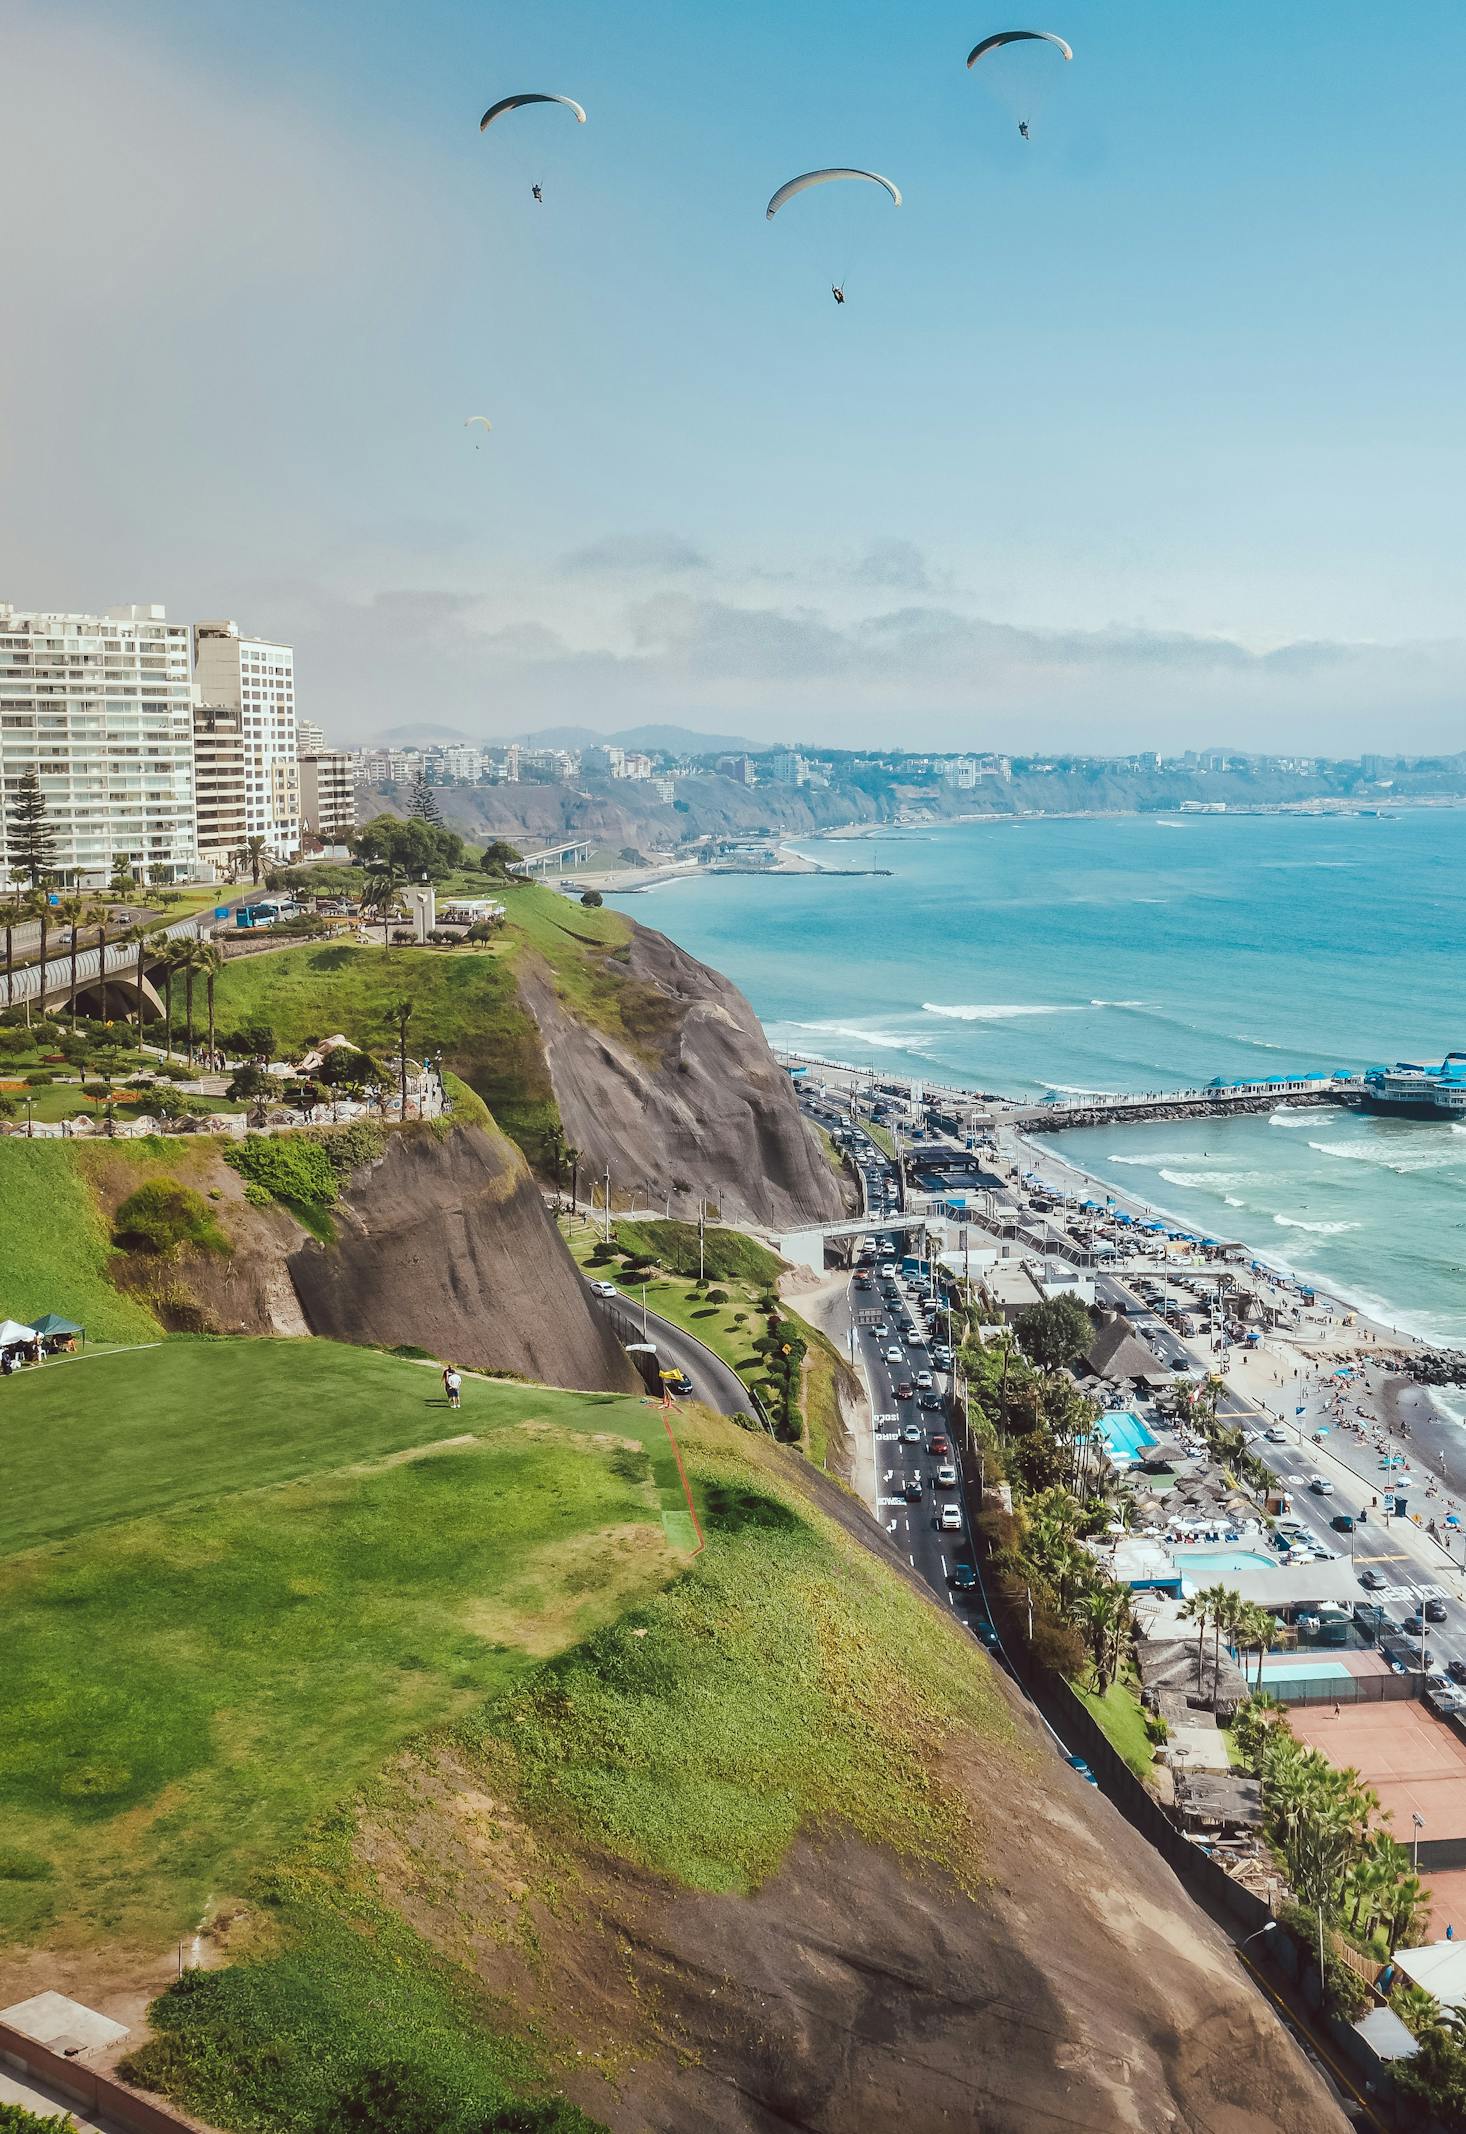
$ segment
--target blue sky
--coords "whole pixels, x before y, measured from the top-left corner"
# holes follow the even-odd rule
[[[1396,33],[1378,4],[1066,5],[1042,20],[1075,46],[1073,65],[1038,46],[963,70],[970,43],[1014,19],[946,4],[518,5],[315,6],[138,0],[129,10],[22,0],[6,48],[12,113],[0,149],[11,303],[0,355],[0,598],[60,608],[147,597],[296,639],[303,692],[343,737],[428,718],[472,733],[669,718],[757,736],[1095,748],[1219,740],[1303,749],[1462,743],[1461,101],[1466,82],[1466,9],[1436,0]],[[871,187],[825,188],[765,224],[762,205],[784,176],[830,161],[886,170],[906,193],[899,211]],[[565,90],[591,117],[536,111],[478,136],[480,110],[513,88]],[[482,410],[496,429],[476,452],[462,418]]]

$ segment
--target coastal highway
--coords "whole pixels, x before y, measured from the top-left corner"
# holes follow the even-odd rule
[[[757,1415],[756,1404],[735,1371],[698,1340],[655,1312],[644,1311],[629,1292],[607,1298],[596,1292],[597,1302],[611,1314],[622,1343],[648,1341],[656,1345],[660,1368],[680,1368],[692,1382],[695,1397],[719,1413],[729,1415],[741,1412]]]

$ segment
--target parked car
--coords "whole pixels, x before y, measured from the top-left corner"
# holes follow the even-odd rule
[[[1447,1662],[1446,1672],[1451,1681],[1459,1685],[1466,1685],[1466,1659],[1454,1658]]]
[[[960,1505],[950,1501],[942,1505],[938,1523],[940,1530],[944,1532],[952,1531],[961,1532],[963,1523]]]

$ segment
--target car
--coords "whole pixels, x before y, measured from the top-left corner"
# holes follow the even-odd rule
[[[899,1345],[892,1343],[885,1350],[885,1360],[889,1363],[900,1364],[904,1359],[904,1352]]]
[[[918,1406],[923,1409],[940,1411],[944,1404],[942,1395],[934,1389],[920,1391],[917,1396]]]
[[[943,1488],[956,1488],[958,1481],[957,1469],[953,1463],[944,1463],[938,1467],[935,1478],[937,1486]]]
[[[961,1532],[963,1523],[961,1508],[957,1503],[949,1502],[942,1505],[938,1523],[939,1529],[944,1532],[954,1531]]]
[[[1367,1568],[1357,1573],[1359,1583],[1368,1590],[1380,1590],[1386,1585],[1386,1580],[1381,1573],[1373,1569]]]
[[[601,1297],[610,1298],[616,1297],[619,1293],[615,1284],[609,1281],[595,1280],[590,1285],[593,1293]]]
[[[1454,1658],[1447,1662],[1446,1673],[1451,1681],[1459,1685],[1466,1685],[1466,1659]]]
[[[893,1262],[887,1260],[881,1264],[879,1271],[883,1278],[890,1279],[894,1278],[896,1270]]]
[[[1333,1483],[1321,1475],[1315,1475],[1311,1478],[1308,1486],[1312,1493],[1323,1496],[1331,1495],[1335,1492]]]
[[[928,1448],[931,1455],[940,1459],[945,1459],[951,1457],[951,1447],[947,1435],[943,1433],[936,1433],[930,1438]]]
[[[888,1323],[882,1321],[878,1321],[869,1329],[877,1342],[885,1342],[889,1339],[892,1330]]]
[[[1426,1634],[1424,1619],[1417,1614],[1407,1618],[1401,1626],[1402,1635],[1412,1642],[1422,1642]]]
[[[934,1343],[932,1350],[933,1359],[939,1367],[951,1365],[953,1353],[949,1345],[944,1342]]]
[[[913,1475],[907,1479],[904,1488],[904,1495],[907,1503],[917,1503],[921,1501],[923,1490],[922,1482],[919,1475]]]
[[[855,1288],[864,1291],[870,1290],[872,1286],[871,1280],[868,1274],[860,1273],[855,1276],[854,1283]]]
[[[692,1381],[685,1371],[677,1368],[663,1374],[663,1383],[674,1397],[681,1399],[693,1396],[695,1390]]]
[[[1073,1770],[1091,1785],[1097,1787],[1098,1782],[1091,1768],[1085,1760],[1079,1755],[1070,1753],[1066,1755],[1066,1761]]]
[[[975,1568],[971,1563],[959,1562],[954,1565],[949,1575],[949,1583],[958,1592],[968,1592],[978,1590],[978,1580]]]
[[[894,1390],[898,1402],[909,1401],[913,1396],[913,1387],[910,1381],[904,1379],[895,1383]]]
[[[1288,1434],[1281,1425],[1273,1425],[1266,1430],[1266,1437],[1268,1442],[1276,1444],[1286,1443]]]
[[[914,1422],[906,1424],[902,1432],[902,1438],[905,1443],[912,1444],[920,1444],[923,1435],[921,1426]]]
[[[1352,1533],[1355,1529],[1355,1522],[1353,1516],[1346,1513],[1338,1513],[1332,1517],[1330,1524],[1333,1530],[1343,1534]]]
[[[1447,1611],[1444,1604],[1438,1599],[1433,1598],[1425,1600],[1423,1613],[1425,1621],[1433,1623],[1444,1623],[1447,1619]]]
[[[920,1370],[916,1376],[916,1384],[919,1389],[925,1391],[933,1390],[934,1384],[933,1374],[928,1370]]]
[[[995,1651],[1000,1649],[1000,1641],[995,1627],[987,1617],[978,1617],[973,1619],[970,1626],[975,1634],[988,1650]]]

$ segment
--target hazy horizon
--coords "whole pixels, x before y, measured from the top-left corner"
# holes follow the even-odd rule
[[[182,619],[221,614],[296,645],[302,713],[343,737],[426,719],[491,739],[548,726],[673,724],[816,744],[1100,753],[1210,746],[1330,755],[1453,751],[1466,692],[1459,522],[1461,271],[1446,237],[1460,184],[1466,14],[1437,0],[1397,36],[1367,7],[1299,0],[1284,20],[1255,0],[1218,15],[1075,0],[1054,18],[1076,58],[1034,48],[1013,83],[965,73],[971,8],[813,3],[798,15],[757,0],[715,29],[660,0],[613,24],[587,1],[490,15],[462,0],[431,0],[408,15],[140,0],[124,29],[98,0],[17,0],[6,34],[9,328],[0,350],[1,597],[23,608],[86,609],[156,599]],[[900,211],[871,187],[824,188],[765,223],[763,204],[781,178],[829,160],[888,170],[906,192]],[[579,96],[590,122],[541,109],[479,136],[481,109],[518,87]]]

